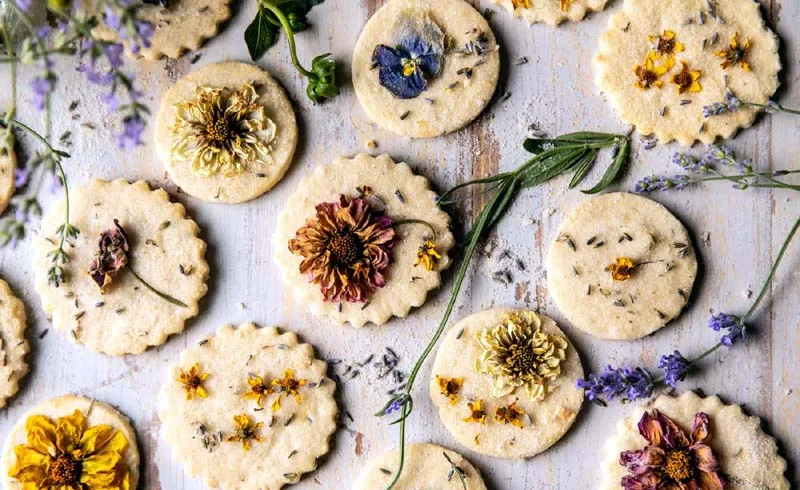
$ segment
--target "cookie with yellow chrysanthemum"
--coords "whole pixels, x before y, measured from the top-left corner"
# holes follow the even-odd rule
[[[396,490],[414,490],[434,488],[438,490],[486,490],[486,486],[479,471],[459,453],[430,443],[419,443],[406,445],[402,475],[392,488]],[[386,488],[393,480],[398,467],[399,460],[398,451],[390,451],[371,459],[364,468],[353,486],[353,490],[372,490]]]
[[[461,444],[477,452],[496,457],[512,459],[532,457],[556,443],[572,425],[583,402],[583,393],[575,387],[575,380],[583,377],[583,370],[578,354],[565,335],[551,318],[527,310],[495,309],[474,314],[453,325],[444,336],[435,359],[430,386],[430,395],[445,426]]]
[[[163,344],[169,336],[182,331],[186,321],[199,313],[199,302],[206,292],[209,268],[205,259],[206,243],[199,237],[200,229],[196,222],[188,218],[183,205],[171,202],[168,194],[162,189],[152,190],[146,182],[92,180],[87,186],[72,190],[69,202],[70,224],[80,232],[66,238],[64,248],[70,260],[54,265],[52,251],[58,248],[61,237],[58,231],[64,220],[66,203],[62,201],[50,207],[41,224],[41,232],[35,239],[33,259],[37,290],[44,310],[51,318],[54,327],[68,334],[70,339],[95,351],[115,356],[141,353],[149,347]]]
[[[712,104],[725,102],[727,93],[733,94],[743,101],[765,105],[779,86],[778,73],[781,67],[777,37],[765,24],[760,12],[758,3],[752,0],[678,0],[670,2],[655,2],[648,0],[628,0],[610,20],[594,60],[596,68],[595,82],[625,122],[634,125],[643,134],[654,134],[662,144],[674,140],[688,146],[697,140],[709,144],[718,137],[729,138],[740,128],[750,127],[759,109],[752,107],[742,107],[735,111],[711,116]]]
[[[7,283],[0,279],[0,408],[4,407],[9,399],[17,393],[19,381],[28,373],[29,369],[25,357],[29,350],[29,346],[25,337],[26,323],[26,315],[24,305],[14,294]]]
[[[93,30],[93,35],[103,41],[122,42],[125,46],[128,54],[154,60],[164,57],[177,58],[185,51],[199,49],[207,40],[216,36],[220,25],[231,17],[230,0],[169,0],[139,6],[138,18],[150,24],[152,31],[148,45],[135,47],[126,39],[134,37],[127,33],[120,41],[120,32],[125,32],[128,26],[110,28],[108,16],[104,17],[105,23],[102,23]],[[142,36],[142,29],[140,26],[138,36]]]
[[[448,252],[455,243],[449,228],[449,216],[440,207],[427,179],[414,173],[406,163],[396,163],[387,155],[375,157],[361,154],[352,159],[338,158],[329,164],[321,165],[301,182],[296,192],[287,200],[273,236],[276,263],[283,269],[285,281],[294,292],[298,303],[309,307],[314,314],[359,327],[369,322],[382,325],[393,316],[405,317],[412,307],[423,305],[429,291],[439,286],[441,273],[450,263]]]
[[[184,464],[188,474],[201,477],[208,486],[225,490],[247,490],[258,488],[277,490],[286,485],[297,482],[303,475],[316,469],[318,459],[329,451],[329,440],[336,428],[338,409],[334,397],[335,383],[326,377],[327,363],[316,358],[312,346],[300,342],[293,332],[280,333],[277,328],[259,328],[249,322],[238,327],[224,326],[215,334],[184,351],[179,362],[173,366],[160,394],[159,414],[165,439],[172,446],[174,458]]]
[[[664,395],[646,405],[634,409],[632,414],[618,424],[616,433],[607,440],[601,455],[603,478],[598,489],[603,490],[646,488],[679,488],[678,481],[686,488],[699,488],[711,490],[751,490],[755,489],[788,490],[791,485],[784,475],[788,464],[779,454],[775,440],[763,431],[758,417],[745,415],[740,405],[723,403],[717,396],[702,397],[690,391],[676,397]]]
[[[475,119],[490,102],[497,86],[500,69],[500,58],[497,40],[486,19],[469,3],[463,0],[393,0],[384,4],[366,23],[355,46],[352,62],[352,74],[354,89],[363,109],[372,120],[385,129],[402,136],[421,138],[435,137],[461,129]]]
[[[138,484],[140,459],[134,430],[129,421],[123,414],[106,403],[74,395],[65,395],[44,402],[30,410],[11,430],[6,440],[0,467],[0,479],[5,490],[102,488],[107,489],[136,489]]]
[[[238,203],[253,199],[268,191],[281,180],[291,164],[298,141],[298,130],[292,105],[282,87],[266,72],[251,64],[236,62],[223,62],[202,67],[179,80],[163,97],[156,121],[154,134],[157,152],[172,180],[186,192],[205,201],[224,203]]]
[[[493,0],[494,3],[501,5],[509,11],[514,17],[523,19],[530,23],[544,23],[554,26],[566,21],[581,21],[588,13],[602,11],[605,7],[608,0]]]
[[[689,300],[697,272],[697,261],[690,237],[680,221],[659,203],[637,195],[625,193],[609,193],[582,201],[566,216],[552,242],[545,264],[550,294],[561,312],[572,325],[601,338],[623,340],[635,339],[653,333],[678,316]]]
[[[15,191],[15,173],[17,166],[16,154],[13,147],[13,137],[9,142],[8,146],[4,147],[2,142],[0,142],[0,214],[6,209]],[[5,137],[5,129],[0,128],[0,138]]]

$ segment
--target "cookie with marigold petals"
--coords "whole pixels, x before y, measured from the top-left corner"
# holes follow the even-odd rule
[[[725,481],[725,490],[748,490],[761,488],[775,490],[788,490],[791,486],[784,475],[788,463],[779,455],[776,441],[763,431],[758,417],[746,415],[739,405],[723,403],[717,396],[701,397],[691,391],[676,397],[662,395],[647,405],[638,407],[617,425],[617,433],[607,440],[602,455],[603,480],[598,489],[607,490],[625,488],[621,483],[624,477],[632,482],[635,478],[620,462],[635,465],[640,450],[650,445],[649,453],[657,456],[650,462],[653,467],[661,468],[667,477],[671,474],[683,476],[687,465],[694,478],[701,478],[707,485],[699,488],[714,490],[719,488],[719,478]],[[660,453],[642,434],[639,427],[642,420],[646,435],[655,432],[664,433],[651,418],[658,417],[671,428],[665,437],[672,443],[677,438],[685,439],[678,450],[660,457]],[[716,465],[707,465],[700,468],[692,468],[692,462],[698,459],[716,461]],[[682,458],[681,450],[688,454],[700,450],[699,457]],[[716,473],[711,469],[717,466]]]
[[[156,120],[154,134],[156,150],[171,179],[186,192],[205,201],[221,203],[239,203],[254,199],[272,188],[282,179],[292,162],[298,140],[298,130],[294,110],[283,88],[270,74],[254,65],[240,62],[223,62],[205,66],[192,72],[176,82],[164,95]]]
[[[629,340],[645,336],[661,328],[680,314],[690,298],[697,272],[697,259],[688,233],[680,221],[659,203],[634,194],[622,193],[609,193],[583,201],[567,214],[551,244],[546,263],[549,291],[560,311],[573,325],[593,335],[606,339]]]
[[[709,144],[719,137],[728,139],[740,128],[750,127],[759,109],[748,107],[722,115],[706,118],[702,108],[724,100],[728,90],[744,101],[765,105],[779,85],[778,74],[781,67],[776,36],[765,24],[757,2],[750,0],[678,0],[670,2],[655,2],[648,0],[630,0],[610,19],[606,33],[601,37],[599,50],[594,59],[596,71],[595,82],[624,121],[635,126],[644,135],[654,135],[662,144],[675,140],[686,147],[697,141]]]
[[[444,425],[461,444],[477,452],[495,457],[513,459],[533,457],[556,443],[571,427],[583,403],[583,393],[575,387],[574,380],[583,377],[583,369],[578,354],[565,335],[551,318],[526,310],[494,309],[470,315],[451,327],[443,337],[433,365],[430,395]]]
[[[608,0],[493,0],[493,2],[502,6],[516,18],[522,19],[530,23],[543,23],[554,26],[568,20],[573,22],[582,20],[588,14],[604,10]]]
[[[164,57],[177,58],[187,50],[198,50],[207,40],[216,36],[220,25],[231,17],[230,0],[169,0],[168,7],[152,4],[146,4],[139,7],[138,18],[151,24],[153,30],[149,46],[141,46],[135,53],[130,43],[123,38],[121,42],[125,45],[127,53],[134,56],[140,56],[148,60],[156,60]],[[94,36],[103,41],[120,42],[119,30],[125,30],[125,26],[115,29],[106,23],[102,23],[92,31]]]
[[[293,290],[298,304],[307,305],[315,315],[360,327],[367,323],[383,324],[393,316],[405,317],[412,307],[423,305],[429,291],[439,286],[441,273],[450,263],[448,252],[454,245],[449,216],[438,206],[436,193],[432,191],[427,178],[414,174],[407,163],[396,163],[387,155],[375,157],[361,154],[352,159],[338,158],[329,164],[321,165],[300,183],[296,192],[288,199],[280,216],[273,238],[276,262],[283,271],[286,284]]]
[[[19,381],[28,373],[29,369],[25,357],[29,350],[29,345],[25,336],[27,322],[25,309],[23,304],[14,294],[7,283],[0,278],[0,408],[4,407],[9,399],[17,393],[19,388]]]
[[[318,459],[329,451],[329,439],[335,431],[338,409],[334,397],[335,383],[326,376],[327,364],[315,357],[312,345],[301,343],[293,332],[280,333],[277,328],[259,328],[251,322],[237,327],[225,325],[215,334],[184,351],[179,362],[172,367],[160,393],[159,412],[164,437],[173,449],[174,458],[183,463],[188,474],[201,477],[207,486],[224,490],[277,489],[298,481],[303,475],[316,469]]]
[[[405,448],[404,466],[400,478],[392,488],[396,490],[415,490],[433,488],[440,490],[486,490],[486,486],[479,471],[459,453],[434,444],[426,443],[408,444]],[[353,490],[374,490],[388,487],[393,479],[398,466],[398,451],[390,451],[371,459],[364,468],[353,486]]]
[[[11,430],[5,442],[0,467],[0,480],[5,490],[21,490],[29,488],[102,488],[124,490],[137,488],[140,475],[140,459],[135,432],[126,416],[106,403],[76,395],[65,395],[45,401],[28,411]],[[73,459],[77,451],[82,455],[80,460]]]
[[[206,243],[199,237],[200,229],[196,222],[186,216],[185,206],[173,202],[163,189],[153,189],[144,181],[130,183],[124,180],[104,181],[95,179],[84,187],[70,190],[70,223],[81,232],[66,242],[65,248],[71,259],[61,265],[62,275],[55,278],[48,273],[54,263],[50,254],[61,240],[57,231],[64,221],[66,203],[62,201],[52,206],[42,220],[40,234],[35,238],[33,259],[37,290],[45,313],[51,317],[53,326],[64,333],[73,341],[94,351],[114,356],[143,353],[148,347],[162,345],[169,336],[183,331],[186,321],[200,313],[199,302],[206,293],[209,267],[205,259]]]

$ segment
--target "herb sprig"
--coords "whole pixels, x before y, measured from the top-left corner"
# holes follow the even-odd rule
[[[305,68],[301,63],[297,55],[294,34],[308,28],[306,16],[314,6],[320,4],[324,0],[258,0],[259,7],[256,16],[244,32],[244,38],[252,60],[256,61],[264,55],[276,42],[281,29],[285,32],[293,65],[301,75],[308,79],[306,90],[307,97],[315,103],[319,103],[326,99],[332,98],[339,94],[339,89],[336,82],[336,64],[329,52],[313,58],[310,70]]]
[[[580,132],[560,136],[554,139],[526,139],[523,145],[526,150],[535,154],[531,159],[513,171],[456,185],[442,195],[439,201],[440,205],[453,204],[464,200],[449,199],[458,190],[478,185],[487,185],[486,192],[492,195],[488,203],[480,213],[470,232],[443,317],[432,337],[409,374],[405,390],[393,395],[375,415],[385,416],[399,410],[399,417],[390,424],[399,426],[400,443],[398,468],[387,490],[392,489],[400,478],[404,466],[406,422],[413,409],[413,386],[420,371],[447,326],[472,259],[480,241],[503,218],[521,190],[541,184],[555,177],[573,172],[569,187],[575,187],[580,183],[594,164],[601,149],[611,148],[613,153],[612,163],[595,186],[583,192],[592,193],[600,192],[614,182],[626,163],[630,152],[630,141],[626,135],[588,132]]]

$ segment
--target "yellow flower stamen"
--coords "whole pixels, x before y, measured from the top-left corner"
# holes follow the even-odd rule
[[[403,75],[408,77],[414,74],[417,70],[418,64],[415,59],[408,58],[404,58],[401,62],[403,66]]]
[[[227,442],[241,442],[244,450],[249,451],[251,447],[251,441],[262,442],[263,438],[257,433],[263,425],[263,422],[252,423],[248,415],[244,414],[233,416],[236,428],[234,434],[227,438]]]
[[[446,396],[450,400],[450,404],[453,405],[457,402],[459,394],[463,385],[463,378],[445,378],[437,375],[436,378],[438,386],[442,395]]]
[[[423,265],[426,271],[430,271],[434,270],[435,266],[441,258],[441,256],[436,249],[435,244],[432,240],[426,240],[419,248],[417,254],[417,260],[414,266]]]
[[[476,422],[481,424],[485,424],[486,415],[486,411],[482,407],[483,401],[479,399],[473,402],[468,402],[468,407],[470,411],[470,415],[462,420],[466,422]]]
[[[204,381],[209,377],[209,373],[202,373],[197,362],[187,371],[181,370],[179,377],[179,380],[183,385],[186,395],[186,399],[190,400],[195,397],[202,398],[206,398],[208,393],[204,386]]]
[[[701,91],[702,87],[698,80],[702,73],[698,70],[690,70],[688,63],[682,61],[682,68],[680,72],[672,76],[671,82],[676,85],[680,95],[688,91],[692,93]]]
[[[633,260],[627,257],[620,257],[616,259],[615,263],[607,266],[607,268],[611,273],[613,281],[625,281],[631,278],[633,270],[636,266],[633,261]]]

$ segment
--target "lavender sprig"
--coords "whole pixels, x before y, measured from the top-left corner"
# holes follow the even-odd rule
[[[755,107],[764,109],[769,113],[784,113],[800,115],[800,110],[789,109],[770,99],[766,104],[743,101],[735,95],[732,91],[728,90],[726,93],[723,101],[715,102],[709,105],[703,106],[702,110],[704,118],[709,118],[726,114],[738,112],[742,107]]]

